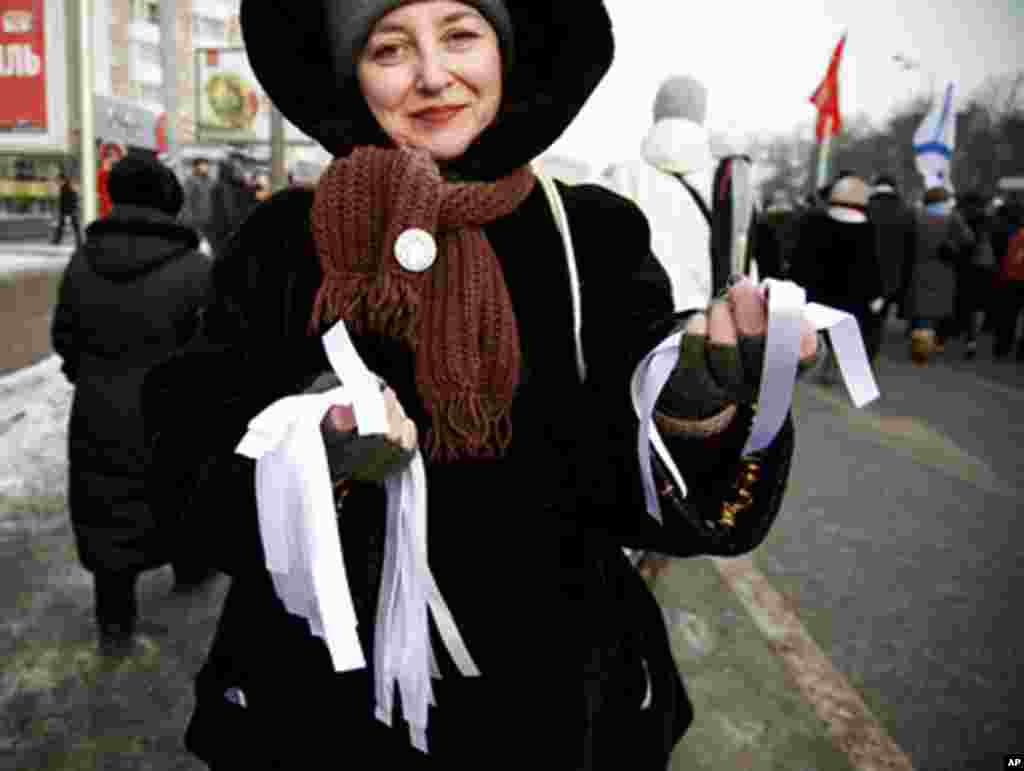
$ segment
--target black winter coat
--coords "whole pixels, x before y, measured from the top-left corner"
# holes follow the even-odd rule
[[[194,343],[152,373],[146,384],[146,411],[155,449],[151,497],[183,515],[213,563],[234,577],[209,658],[197,680],[196,707],[187,736],[187,746],[215,768],[298,769],[323,767],[327,756],[339,768],[362,767],[366,761],[385,769],[440,768],[662,769],[693,714],[671,655],[662,615],[652,595],[623,554],[622,546],[650,547],[681,556],[713,550],[682,517],[667,512],[664,528],[645,513],[636,454],[637,423],[629,399],[629,377],[640,357],[667,333],[674,321],[668,277],[650,252],[647,221],[635,206],[599,187],[563,188],[580,273],[588,381],[581,386],[576,369],[568,271],[561,241],[539,185],[518,210],[484,228],[505,272],[521,339],[524,367],[512,414],[512,444],[506,459],[428,466],[430,564],[483,676],[461,679],[444,652],[429,727],[430,757],[411,751],[404,723],[390,730],[373,719],[372,671],[333,673],[324,642],[311,636],[305,621],[284,612],[264,565],[254,494],[254,462],[233,452],[250,418],[275,399],[302,391],[327,364],[319,339],[305,332],[321,273],[308,225],[312,193],[298,190],[281,192],[254,212],[215,271],[216,298]],[[372,662],[373,627],[384,540],[383,491],[374,485],[356,485],[346,499],[338,524],[367,662]],[[712,452],[704,442],[672,444],[690,482],[689,510],[717,518],[722,500],[735,481],[751,415],[745,414]],[[777,514],[793,448],[792,423],[763,454],[763,472],[732,554],[759,543]],[[412,354],[395,343],[364,335],[355,344],[370,368],[388,380],[422,432],[428,425],[415,388]],[[651,706],[642,708],[650,681]]]
[[[1009,243],[1018,228],[1024,227],[1024,205],[1009,203],[999,208],[992,218],[991,235],[992,245],[997,266],[1001,268],[1009,247]]]
[[[876,193],[869,199],[868,210],[869,221],[875,226],[876,232],[878,257],[885,296],[889,298],[900,298],[905,292],[910,269],[914,262],[914,252],[916,244],[916,221],[913,210],[895,193]]]
[[[244,221],[256,204],[255,194],[246,184],[240,172],[230,163],[221,163],[218,180],[214,185],[210,194],[211,211],[204,233],[210,241],[214,254],[219,256],[225,252],[228,242]]]
[[[781,279],[788,274],[795,222],[798,216],[796,212],[785,209],[770,208],[761,214],[756,225],[755,254],[760,278]]]
[[[861,319],[868,317],[870,302],[883,295],[883,285],[877,254],[874,227],[869,223],[848,223],[836,221],[825,211],[812,210],[806,214],[800,228],[799,238],[794,254],[790,277],[807,290],[809,300],[832,306],[846,311]]]
[[[58,199],[60,216],[75,216],[78,214],[79,200],[79,194],[74,189],[69,182],[65,182],[60,186]]]
[[[74,254],[64,274],[51,330],[53,348],[63,359],[63,371],[75,388],[68,435],[69,505],[81,563],[91,571],[142,570],[167,562],[168,539],[158,526],[146,502],[145,479],[148,455],[141,415],[141,387],[146,370],[181,345],[197,330],[199,310],[209,295],[209,260],[197,251],[197,234],[156,210],[123,205],[88,227],[86,243]]]

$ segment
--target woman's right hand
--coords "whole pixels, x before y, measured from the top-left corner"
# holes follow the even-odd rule
[[[404,468],[414,457],[418,439],[416,426],[406,415],[394,391],[382,384],[388,428],[386,435],[359,435],[353,410],[350,405],[331,405],[321,422],[321,433],[325,444],[332,480],[336,482],[344,480],[379,482]],[[332,374],[319,377],[306,393],[318,393],[340,385],[340,381]]]

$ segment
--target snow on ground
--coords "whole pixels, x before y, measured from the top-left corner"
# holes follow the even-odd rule
[[[73,388],[60,372],[60,357],[52,356],[37,364],[0,379],[0,494],[10,496],[63,495],[66,488],[67,471],[66,452],[67,425]]]
[[[62,271],[70,260],[60,256],[49,256],[41,254],[20,254],[16,255],[0,254],[0,273],[4,274],[27,271]]]

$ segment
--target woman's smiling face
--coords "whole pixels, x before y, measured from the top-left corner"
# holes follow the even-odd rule
[[[485,17],[468,4],[446,0],[423,0],[404,5],[381,18],[374,26],[358,60],[357,73],[361,90],[370,110],[385,133],[397,144],[423,148],[438,162],[457,159],[496,118],[502,98],[502,61],[497,33]]]

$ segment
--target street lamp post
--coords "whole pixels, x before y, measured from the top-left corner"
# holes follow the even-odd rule
[[[271,104],[271,188],[275,192],[285,188],[287,184],[285,127],[283,115],[275,105]]]
[[[93,0],[78,0],[78,27],[80,50],[78,87],[80,94],[80,169],[79,174],[80,182],[81,224],[83,228],[95,220],[98,214],[96,163],[94,87],[93,20]]]
[[[159,11],[163,100],[166,118],[165,135],[167,156],[173,161],[177,153],[178,101],[178,80],[180,76],[178,71],[176,26],[177,20],[177,9],[175,0],[161,0]]]

